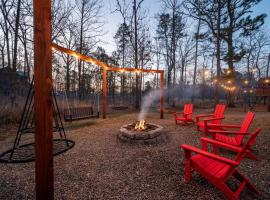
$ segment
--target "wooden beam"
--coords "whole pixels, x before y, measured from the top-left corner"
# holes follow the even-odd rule
[[[77,52],[60,46],[56,44],[52,43],[52,49],[68,54],[77,58],[93,64],[98,66],[99,67],[110,67],[105,63],[96,59],[92,58],[88,56],[86,56]]]
[[[164,73],[162,73],[164,72],[160,73],[160,119],[164,119]]]
[[[102,101],[102,105],[103,113],[102,111],[103,117],[103,119],[106,119],[107,105],[107,69],[105,66],[103,69],[103,92]]]
[[[34,87],[34,92],[35,129],[35,155],[36,159],[35,166],[36,188],[36,199],[50,200],[54,199],[54,191],[53,168],[53,145],[52,141],[53,137],[52,132],[52,69],[51,46],[51,0],[33,0],[34,18]]]
[[[135,72],[139,73],[143,72],[148,73],[162,73],[165,71],[161,70],[143,69],[125,68],[120,68],[113,66],[108,65],[105,63],[94,58],[84,55],[72,50],[65,48],[53,43],[52,46],[53,49],[58,51],[66,53],[77,58],[93,64],[98,66],[99,67],[106,67],[107,72],[108,71],[112,71],[125,72],[123,71],[131,72]]]
[[[127,68],[123,68],[109,67],[108,70],[111,71],[125,72],[129,72],[142,73],[142,72],[147,73],[162,73],[163,71],[163,70],[147,69],[141,69]]]

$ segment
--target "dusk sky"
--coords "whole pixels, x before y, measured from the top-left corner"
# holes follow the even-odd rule
[[[103,1],[104,5],[103,12],[104,12],[105,24],[104,29],[106,33],[106,35],[102,38],[104,42],[106,42],[103,46],[105,47],[107,52],[110,53],[114,50],[115,50],[115,43],[113,37],[115,34],[119,25],[122,21],[122,19],[119,13],[118,12],[114,12],[116,7],[115,0],[105,0]],[[154,33],[156,29],[156,21],[154,18],[156,14],[162,10],[161,0],[144,0],[142,6],[148,10],[149,12],[149,17],[151,29],[152,33]],[[254,7],[253,12],[254,10],[254,15],[264,13],[268,14],[267,15],[266,24],[266,28],[270,30],[270,0],[262,0],[258,5]]]

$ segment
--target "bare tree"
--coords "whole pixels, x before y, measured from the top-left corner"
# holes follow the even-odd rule
[[[5,38],[5,43],[7,55],[7,67],[10,68],[11,68],[11,57],[10,40],[10,33],[11,29],[9,21],[10,19],[10,14],[14,6],[14,2],[12,0],[11,2],[8,0],[1,0],[1,4],[0,7],[3,18],[3,23],[0,24]]]
[[[14,72],[16,72],[17,64],[17,53],[18,49],[19,33],[19,26],[21,14],[21,0],[18,0],[17,3],[16,16],[15,23],[14,38],[14,42],[13,57],[13,61],[12,68]]]
[[[145,46],[140,44],[143,44],[144,36],[143,21],[146,17],[142,10],[141,6],[144,1],[145,0],[133,0],[128,3],[124,0],[120,1],[121,0],[117,0],[117,11],[120,12],[123,18],[124,23],[126,23],[129,28],[129,32],[128,33],[130,41],[131,50],[133,55],[133,62],[134,68],[138,69],[141,65],[141,68],[143,64],[142,58],[144,59],[143,53],[141,53],[145,51]],[[142,77],[137,72],[135,75],[135,108],[138,109],[140,105],[140,99],[141,83]]]
[[[102,5],[100,0],[76,0],[76,15],[78,20],[77,25],[78,23],[78,40],[77,49],[79,53],[83,53],[86,54],[90,51],[89,47],[92,49],[98,42],[98,36],[102,36],[102,32],[101,28],[103,27],[103,23],[99,19],[101,15],[101,11]],[[80,59],[78,62],[78,75],[79,89],[79,93],[80,97],[81,97],[83,89],[84,81],[82,73],[83,73],[83,63]]]
[[[267,66],[266,73],[266,77],[269,77],[270,61],[270,52],[268,55]]]
[[[157,30],[157,37],[162,41],[165,61],[167,66],[167,86],[170,91],[171,86],[175,87],[176,81],[176,56],[178,45],[179,40],[184,36],[185,24],[182,13],[180,9],[181,3],[177,0],[164,0],[163,3],[165,8],[163,13],[159,14],[159,20]],[[167,100],[168,104],[170,103],[170,95],[168,95]],[[175,103],[173,100],[173,106]]]
[[[192,102],[194,102],[194,96],[195,92],[196,80],[197,70],[198,54],[198,49],[199,39],[200,31],[201,23],[201,19],[199,19],[198,22],[197,30],[195,36],[195,59],[194,57],[195,61],[194,66],[193,81],[193,85],[192,98]]]
[[[209,30],[208,31],[215,39],[216,49],[215,54],[216,52],[216,66],[217,72],[216,76],[217,82],[216,80],[215,100],[217,104],[219,101],[219,88],[221,72],[221,50],[220,52],[221,46],[221,22],[222,16],[226,15],[225,14],[223,10],[225,6],[224,1],[218,0],[199,1],[195,0],[186,0],[184,4],[184,6],[188,11],[188,15],[195,19],[200,20],[207,25]]]
[[[60,38],[64,38],[62,40],[66,47],[70,49],[74,49],[76,45],[76,36],[75,29],[76,31],[76,26],[72,20],[70,19],[67,23],[67,29],[62,31],[62,37]],[[66,74],[65,78],[66,82],[66,89],[68,95],[71,88],[70,86],[71,84],[71,70],[72,64],[76,63],[75,62],[74,58],[68,54],[61,54],[62,58],[64,62],[64,67],[66,70]]]
[[[132,16],[133,22],[131,25],[132,27],[134,24],[134,39],[132,43],[134,50],[134,68],[136,68],[137,69],[139,65],[138,54],[138,14],[140,7],[144,0],[139,0],[139,2],[136,1],[138,0],[133,0],[133,6],[132,4],[133,10]],[[135,108],[138,109],[140,105],[139,87],[139,74],[136,73],[135,97]]]

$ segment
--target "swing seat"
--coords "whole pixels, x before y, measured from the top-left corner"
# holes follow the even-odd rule
[[[128,109],[128,106],[113,106],[112,109],[117,110],[124,110]]]
[[[67,109],[64,109],[64,120],[68,122],[72,122],[73,121],[86,119],[93,118],[98,118],[99,116],[99,112],[96,113],[98,114],[94,114],[93,108],[91,106],[89,107],[79,107]]]

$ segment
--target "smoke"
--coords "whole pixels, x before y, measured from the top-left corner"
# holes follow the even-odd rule
[[[147,94],[143,96],[142,101],[142,103],[139,115],[139,120],[145,119],[146,114],[149,112],[150,107],[152,103],[159,99],[160,95],[160,91],[158,90],[151,90],[151,91],[147,93]]]
[[[189,99],[189,102],[192,95],[193,95],[198,98],[199,97],[200,89],[198,88],[193,91],[193,87],[186,87],[181,89],[181,87],[180,86],[176,86],[176,87],[164,90],[164,102],[165,102],[167,97],[169,96],[173,96],[174,98],[179,100],[180,99],[183,101],[187,101],[185,100]],[[160,95],[160,91],[159,89],[155,89],[150,91],[146,94],[143,96],[142,101],[141,107],[138,119],[139,120],[145,119],[146,116],[149,111],[152,104],[153,103],[157,101],[159,101]]]

